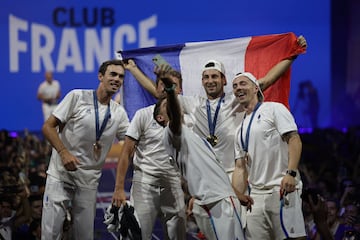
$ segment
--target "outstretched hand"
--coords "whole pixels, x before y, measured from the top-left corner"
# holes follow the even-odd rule
[[[171,88],[175,83],[170,74],[170,72],[172,69],[169,65],[165,64],[164,64],[157,66],[154,71],[156,72],[155,73],[161,80],[166,88]]]
[[[306,49],[307,47],[307,42],[304,36],[300,35],[297,39],[297,42],[299,46]]]
[[[161,80],[164,84],[166,89],[167,88],[172,88],[172,87],[174,83],[174,81],[168,76],[170,75],[163,75],[161,78]]]
[[[163,64],[159,65],[154,68],[154,72],[157,76],[161,78],[168,74],[172,69],[170,65],[166,64]]]
[[[136,68],[137,66],[134,60],[132,59],[125,59],[124,61],[123,59],[124,68],[127,70],[131,70],[132,68]]]

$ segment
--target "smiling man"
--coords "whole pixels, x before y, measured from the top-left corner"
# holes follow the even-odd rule
[[[52,155],[50,160],[43,202],[42,227],[42,239],[61,239],[63,224],[66,214],[70,214],[72,223],[71,239],[94,239],[93,233],[96,204],[96,197],[97,189],[105,159],[116,136],[120,140],[124,139],[129,123],[128,117],[123,107],[111,99],[123,84],[125,70],[121,60],[111,60],[103,63],[100,67],[98,73],[99,84],[97,90],[87,89],[71,90],[56,108],[52,114],[44,124],[42,129],[44,135],[53,148]]]
[[[301,200],[302,184],[298,168],[302,148],[302,144],[294,118],[289,111],[283,104],[275,102],[264,102],[264,96],[257,80],[250,72],[238,73],[233,80],[233,92],[241,105],[245,110],[245,114],[235,133],[235,168],[232,178],[232,182],[236,191],[243,192],[248,188],[250,196],[254,201],[251,212],[246,211],[246,239],[305,239],[305,226],[301,206]]]

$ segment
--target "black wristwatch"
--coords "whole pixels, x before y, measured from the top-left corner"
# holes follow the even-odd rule
[[[293,177],[296,177],[297,173],[295,170],[291,170],[289,168],[286,172],[286,174],[287,174]]]

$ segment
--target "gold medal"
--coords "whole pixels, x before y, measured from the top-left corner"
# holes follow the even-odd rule
[[[213,135],[209,135],[207,138],[207,140],[213,147],[217,145],[218,141],[218,140],[217,136]]]
[[[93,144],[93,151],[95,160],[98,161],[101,155],[102,147],[101,143],[99,141],[95,141],[97,142]]]

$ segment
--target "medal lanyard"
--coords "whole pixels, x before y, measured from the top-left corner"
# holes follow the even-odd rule
[[[245,112],[244,118],[241,125],[241,137],[240,135],[241,143],[242,147],[245,152],[248,152],[249,136],[250,132],[250,128],[254,117],[256,112],[260,106],[261,104],[261,102],[258,102],[255,107],[252,113],[247,129],[245,141],[244,143],[243,136],[243,125],[245,117],[246,117],[246,113]]]
[[[98,105],[98,101],[95,89],[93,92],[94,105],[95,111],[96,129],[96,141],[99,141],[100,138],[110,117],[110,103],[108,104],[107,111],[105,115],[104,120],[102,124],[100,130],[99,127],[99,114]]]
[[[218,115],[220,108],[222,100],[223,101],[225,94],[223,94],[220,99],[217,105],[216,111],[215,112],[213,121],[212,122],[211,115],[211,108],[209,99],[207,99],[206,103],[207,109],[207,113],[208,123],[209,131],[211,136],[215,136],[215,129]]]

